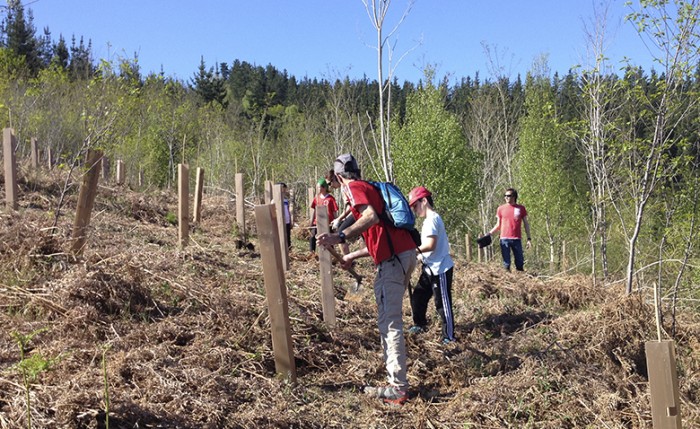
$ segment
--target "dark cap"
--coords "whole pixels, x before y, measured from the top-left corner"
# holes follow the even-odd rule
[[[343,154],[338,156],[334,163],[334,172],[337,174],[344,173],[359,172],[359,168],[357,162],[354,157],[350,154]]]

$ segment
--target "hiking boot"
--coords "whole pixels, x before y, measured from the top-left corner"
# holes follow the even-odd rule
[[[424,333],[426,330],[422,326],[416,325],[414,325],[410,327],[407,332],[408,334],[413,335]]]
[[[394,386],[385,386],[379,387],[365,386],[364,393],[369,396],[374,398],[381,399],[383,403],[391,405],[400,406],[404,404],[408,399],[408,393],[406,391]]]

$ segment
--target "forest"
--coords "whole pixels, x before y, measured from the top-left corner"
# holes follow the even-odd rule
[[[657,52],[658,69],[644,70],[631,61],[622,65],[606,62],[602,27],[589,35],[590,63],[562,73],[550,70],[545,55],[536,59],[525,76],[511,76],[496,66],[485,76],[437,76],[435,68],[427,66],[420,82],[401,82],[392,77],[352,79],[343,76],[295,77],[274,65],[256,65],[238,59],[210,65],[203,57],[188,81],[176,80],[161,73],[141,74],[138,58],[95,59],[85,36],[55,39],[47,27],[40,35],[33,23],[32,12],[18,0],[9,0],[0,35],[0,116],[18,137],[18,156],[28,156],[30,138],[36,138],[45,158],[50,148],[53,164],[70,176],[90,148],[100,148],[109,159],[125,161],[131,184],[141,175],[144,189],[172,188],[179,162],[206,169],[206,193],[230,193],[235,173],[243,173],[251,201],[261,201],[264,180],[285,181],[299,198],[330,167],[336,155],[350,151],[358,158],[365,178],[395,181],[404,192],[421,183],[433,191],[456,252],[464,252],[465,233],[475,238],[491,228],[504,188],[516,187],[529,215],[535,249],[528,254],[528,268],[550,276],[562,270],[586,274],[602,284],[625,282],[627,293],[655,284],[668,306],[693,305],[697,298],[697,208],[700,185],[698,132],[700,77],[697,22],[699,6],[694,2],[639,2],[629,18]],[[302,197],[296,205],[302,210],[307,201]]]

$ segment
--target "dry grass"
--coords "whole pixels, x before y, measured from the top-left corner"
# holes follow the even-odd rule
[[[594,288],[584,276],[543,281],[533,276],[505,273],[496,266],[459,263],[456,268],[454,290],[458,343],[449,347],[438,344],[439,327],[434,325],[427,334],[408,338],[411,399],[402,409],[388,408],[359,394],[362,384],[383,382],[384,372],[369,281],[362,302],[337,300],[338,327],[329,331],[322,321],[318,268],[302,241],[296,242],[286,279],[299,383],[291,386],[275,376],[260,256],[234,240],[234,208],[224,197],[205,196],[203,220],[192,232],[193,243],[183,251],[176,249],[177,230],[165,220],[168,212],[177,212],[175,195],[161,192],[142,193],[102,187],[95,208],[85,257],[76,259],[66,253],[76,196],[70,196],[55,231],[50,228],[59,191],[58,179],[45,178],[21,185],[21,211],[0,216],[0,428],[26,428],[24,387],[18,370],[19,350],[10,333],[28,334],[44,328],[32,341],[29,355],[39,354],[52,362],[30,385],[34,428],[104,428],[105,413],[102,357],[105,352],[111,428],[248,428],[271,427],[289,428],[400,427],[429,428],[651,428],[644,342],[655,338],[653,310],[640,296],[627,297],[617,288]],[[684,427],[700,427],[698,399],[700,352],[700,324],[696,313],[680,313],[677,346]],[[353,279],[341,272],[335,272],[339,298]],[[371,268],[364,262],[358,268],[371,280]],[[404,322],[410,323],[410,308],[406,301]]]

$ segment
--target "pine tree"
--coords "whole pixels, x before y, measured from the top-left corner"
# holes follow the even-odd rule
[[[41,66],[40,53],[40,44],[36,37],[36,31],[33,25],[33,17],[30,9],[28,16],[25,18],[24,8],[20,0],[8,0],[7,13],[2,25],[2,31],[5,38],[4,43],[16,56],[24,58],[26,67],[30,76],[36,76]]]

